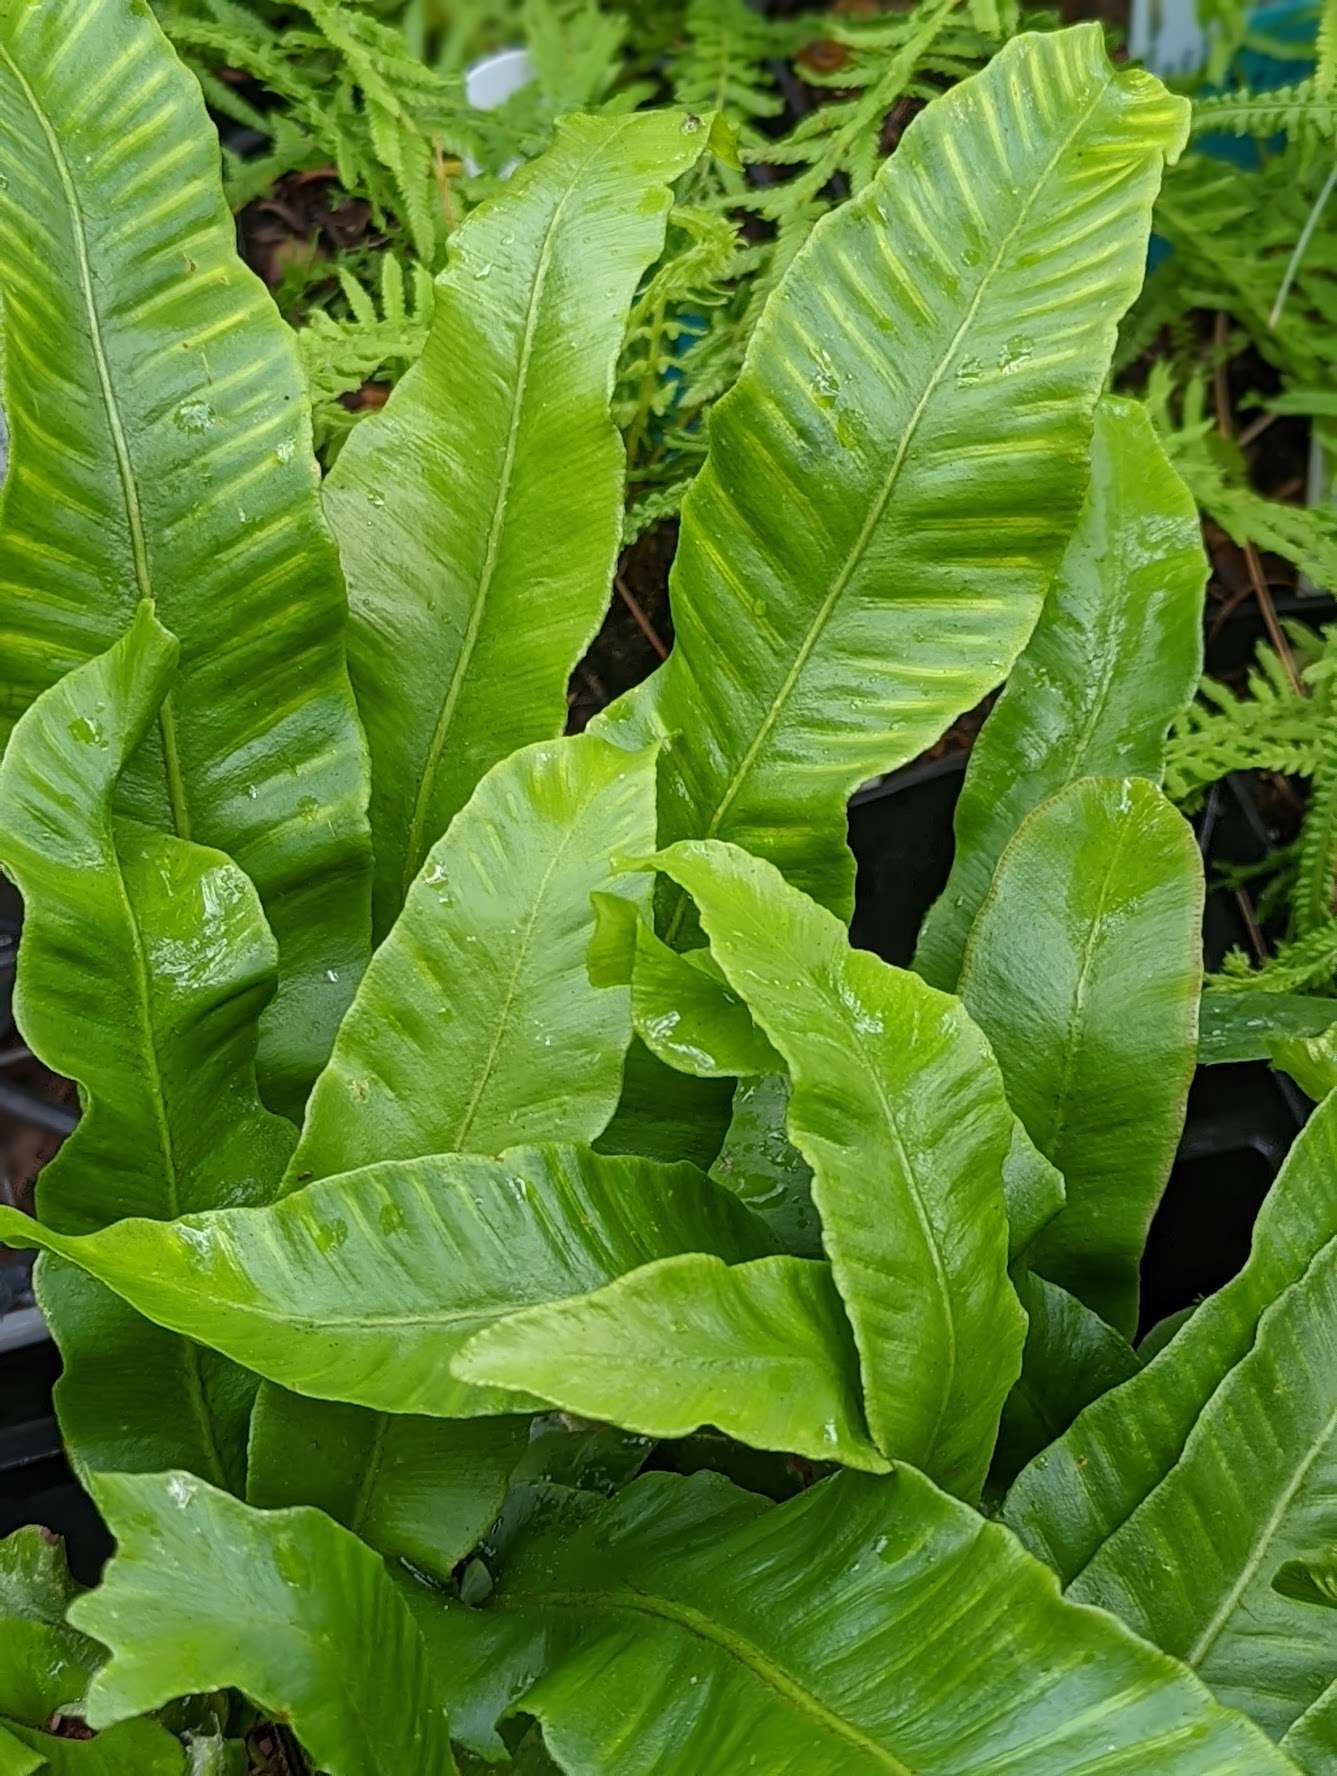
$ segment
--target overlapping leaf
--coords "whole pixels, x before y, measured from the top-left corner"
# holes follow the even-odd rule
[[[23,1528],[0,1542],[0,1774],[21,1776],[40,1770],[63,1776],[187,1776],[183,1746],[160,1724],[143,1720],[124,1722],[91,1741],[60,1732],[68,1721],[81,1719],[88,1685],[105,1656],[104,1649],[64,1621],[67,1608],[79,1592],[66,1567],[62,1545],[36,1528]]]
[[[33,699],[66,671],[109,647],[147,597],[181,643],[181,672],[119,798],[123,811],[228,852],[255,882],[280,946],[280,993],[265,1021],[264,1077],[286,1103],[299,1105],[367,958],[369,873],[364,752],[343,660],[343,598],[336,552],[321,516],[309,425],[292,338],[262,286],[240,260],[220,184],[217,141],[194,80],[180,65],[141,0],[19,0],[0,16],[0,283],[5,312],[7,410],[13,457],[0,502],[0,742]]]
[[[977,1493],[994,1441],[1002,1400],[1019,1372],[1025,1320],[1006,1272],[1009,1245],[1002,1172],[1012,1144],[1014,1124],[989,1047],[957,1001],[850,945],[842,922],[786,883],[772,865],[719,842],[686,842],[661,853],[655,861],[693,897],[717,964],[790,1068],[789,1135],[813,1168],[812,1194],[822,1222],[823,1241],[859,1347],[869,1427],[884,1454],[920,1465],[952,1491]]]
[[[24,894],[27,911],[15,999],[16,1020],[36,1055],[80,1084],[85,1112],[76,1131],[40,1175],[37,1210],[54,1228],[89,1232],[124,1214],[168,1219],[186,1211],[263,1200],[277,1182],[294,1142],[292,1126],[262,1108],[255,1079],[256,1020],[273,987],[275,951],[249,880],[223,855],[112,815],[119,775],[155,718],[172,679],[177,646],[144,603],[124,638],[44,692],[20,719],[0,767],[0,864]],[[155,1467],[183,1461],[221,1483],[239,1484],[253,1381],[147,1324],[90,1282],[43,1266],[39,1292],[62,1349],[65,1372],[57,1394],[65,1439],[77,1462],[105,1467]]]
[[[972,930],[961,981],[961,997],[994,1046],[1012,1104],[1036,1145],[1065,1179],[1066,1205],[1033,1248],[1032,1264],[1129,1336],[1136,1326],[1139,1263],[1151,1217],[1169,1175],[1194,1064],[1201,969],[1202,866],[1190,827],[1144,779],[1081,779],[1030,813],[1009,844]]]
[[[1275,1737],[1318,1703],[1334,1675],[1334,1615],[1280,1593],[1272,1582],[1285,1561],[1303,1556],[1337,1532],[1337,1363],[1332,1344],[1337,1318],[1337,1207],[1330,1184],[1337,1164],[1337,1100],[1328,1099],[1301,1134],[1258,1218],[1250,1261],[1237,1278],[1202,1304],[1142,1373],[1087,1408],[1063,1439],[1024,1471],[1007,1498],[1005,1520],[1056,1568],[1072,1596],[1117,1610],[1139,1632],[1195,1666],[1223,1699],[1248,1711]]]
[[[915,118],[887,166],[854,201],[821,222],[768,306],[737,385],[712,411],[710,456],[687,498],[671,586],[676,643],[667,665],[608,717],[610,733],[671,735],[663,770],[660,840],[717,836],[764,856],[824,904],[848,915],[854,876],[844,837],[843,800],[862,780],[911,758],[1003,678],[1034,625],[1080,506],[1092,417],[1120,318],[1140,286],[1149,216],[1164,160],[1183,145],[1189,109],[1144,72],[1111,68],[1097,24],[1012,40],[980,75],[961,83]]]
[[[453,1374],[478,1386],[514,1389],[585,1418],[613,1423],[654,1437],[682,1437],[709,1424],[748,1444],[883,1473],[888,1467],[868,1437],[860,1396],[858,1357],[827,1264],[783,1255],[732,1266],[713,1256],[693,1254],[661,1260],[631,1272],[595,1293],[508,1316],[475,1336],[452,1361]]]
[[[357,1408],[308,1399],[272,1386],[262,1390],[251,1421],[248,1502],[267,1509],[304,1504],[318,1507],[383,1553],[448,1583],[455,1567],[473,1549],[500,1511],[510,1476],[528,1441],[529,1419],[520,1416],[450,1421],[413,1415],[378,1416],[368,1442],[368,1413]]]
[[[237,1687],[270,1716],[288,1721],[316,1766],[332,1776],[447,1776],[455,1770],[444,1713],[419,1632],[375,1553],[318,1510],[259,1512],[184,1472],[142,1476],[106,1475],[94,1482],[94,1497],[119,1545],[99,1587],[72,1605],[71,1619],[111,1650],[88,1691],[87,1720],[101,1730],[176,1698],[224,1687]]]
[[[126,1220],[79,1239],[47,1231],[14,1210],[0,1208],[0,1237],[57,1251],[121,1294],[147,1317],[218,1349],[284,1388],[393,1413],[451,1417],[521,1410],[513,1395],[475,1390],[450,1380],[448,1360],[475,1332],[507,1312],[595,1289],[651,1260],[689,1251],[752,1259],[771,1249],[765,1229],[735,1198],[690,1166],[602,1156],[577,1147],[516,1150],[500,1159],[461,1155],[385,1163],[311,1185],[268,1208],[221,1211],[168,1223]]]
[[[624,449],[609,411],[614,368],[637,280],[662,247],[671,181],[699,157],[709,134],[702,122],[671,111],[565,119],[549,152],[517,174],[500,196],[474,212],[452,238],[449,267],[438,280],[435,315],[423,357],[395,389],[383,413],[353,432],[324,488],[350,588],[350,666],[370,746],[377,927],[389,929],[428,851],[492,765],[520,746],[559,736],[566,721],[566,681],[599,626],[610,590],[622,528]]]
[[[593,985],[586,960],[595,929],[594,895],[616,889],[645,906],[649,884],[614,874],[614,858],[644,851],[653,833],[653,755],[629,755],[592,736],[525,748],[492,770],[431,853],[391,934],[376,953],[312,1099],[286,1186],[390,1159],[468,1150],[495,1153],[527,1139],[588,1142],[604,1128],[617,1105],[630,1029],[629,989]],[[377,1467],[388,1427],[364,1413],[361,1454],[356,1453],[355,1415],[342,1409],[318,1440],[337,1450],[350,1480]],[[278,1431],[256,1454],[250,1473],[258,1497],[283,1496],[289,1470]],[[385,1520],[403,1522],[418,1510],[404,1470],[380,1473],[384,1487],[407,1485],[409,1496],[380,1506]],[[615,1273],[600,1271],[573,1280],[572,1293],[597,1286]],[[302,1408],[295,1433],[313,1436],[313,1410]],[[265,1412],[276,1420],[285,1407],[282,1395],[265,1400]],[[629,1261],[661,1255],[653,1248]]]
[[[1138,1373],[1140,1362],[1127,1340],[1068,1292],[1028,1272],[1017,1279],[1018,1294],[1029,1319],[1021,1373],[1005,1404],[989,1484],[1001,1491],[1029,1460],[1061,1435],[1089,1402]]]
[[[1096,408],[1088,496],[1038,622],[974,746],[955,813],[956,849],[951,875],[920,936],[914,965],[931,983],[949,990],[956,985],[970,928],[1007,841],[1030,810],[1080,776],[1140,776],[1160,784],[1167,728],[1195,695],[1202,664],[1201,622],[1207,568],[1196,504],[1165,455],[1144,408],[1128,400],[1106,396]]]
[[[598,984],[631,984],[633,1026],[640,1040],[663,1065],[699,1078],[737,1078],[771,1074],[780,1069],[779,1057],[756,1027],[745,1003],[728,985],[707,948],[681,953],[666,944],[632,902],[615,895],[599,895],[596,906],[599,925],[590,954],[591,978]]]
[[[1061,1600],[1051,1573],[1010,1537],[907,1467],[889,1479],[842,1474],[777,1507],[714,1476],[647,1475],[574,1528],[536,1531],[512,1550],[490,1608],[447,1612],[425,1598],[418,1611],[437,1663],[461,1701],[454,1722],[465,1743],[496,1756],[495,1718],[508,1712],[537,1716],[550,1752],[570,1776],[644,1776],[672,1769],[719,1776],[750,1768],[828,1776],[915,1772],[929,1776],[1282,1776],[1287,1762],[1246,1719],[1221,1706],[1191,1674],[1108,1616]]]
[[[629,991],[592,986],[586,960],[596,923],[590,895],[616,889],[644,905],[647,890],[632,877],[614,875],[614,859],[645,852],[654,834],[653,750],[632,756],[592,735],[529,747],[494,768],[431,851],[392,933],[375,954],[311,1101],[287,1186],[384,1160],[463,1151],[494,1153],[529,1140],[590,1141],[603,1129],[616,1106],[630,1027]]]

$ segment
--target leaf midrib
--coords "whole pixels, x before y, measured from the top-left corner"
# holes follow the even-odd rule
[[[1063,1591],[1069,1594],[1100,1560],[1112,1543],[1136,1520],[1178,1469],[1188,1462],[1215,1402],[1233,1377],[1258,1348],[1267,1324],[1294,1290],[1301,1288],[1318,1265],[1337,1250],[1337,1236],[1324,1242],[1299,1273],[1288,1279],[1272,1298],[1258,1309],[1246,1348],[1230,1362],[1225,1371],[1216,1378],[1201,1406],[1194,1412],[1191,1424],[1175,1456],[1145,1491],[1124,1510],[1124,1514],[1104,1528],[1086,1558],[1063,1578]],[[1337,1410],[1314,1445],[1316,1451],[1337,1429]],[[1201,1633],[1193,1654],[1185,1654],[1186,1663],[1204,1654]],[[1255,1546],[1258,1552],[1253,1571],[1261,1564],[1263,1537]],[[1303,1478],[1303,1471],[1286,1496],[1287,1500]],[[1089,1594],[1079,1600],[1096,1602]],[[1247,1278],[1246,1269],[1237,1281]]]
[[[508,433],[484,558],[468,620],[430,740],[411,817],[401,878],[401,891],[406,894],[422,860],[424,830],[436,786],[437,773],[469,665],[478,643],[492,581],[497,567],[509,501],[541,304],[546,290],[559,225],[569,203],[581,188],[590,165],[610,150],[631,125],[631,115],[623,120],[584,157],[549,216],[526,311],[519,364],[512,396]]]
[[[135,581],[140,594],[157,607],[137,483],[124,426],[117,403],[93,287],[91,264],[78,191],[59,137],[31,85],[6,44],[0,42],[0,55],[23,93],[45,139],[69,211],[71,240],[76,258],[78,291],[83,303],[101,399],[105,411],[130,538]],[[170,691],[161,705],[158,720],[162,740],[164,771],[174,830],[183,838],[191,837],[191,821],[180,756],[175,717]]]
[[[885,513],[924,414],[947,373],[1005,257],[1058,164],[1087,125],[1115,79],[1112,73],[1099,85],[1089,104],[1057,147],[1020,206],[1018,214],[981,277],[978,288],[909,417],[887,476],[844,562],[818,610],[790,668],[712,814],[703,836],[714,837],[774,730],[845,589],[856,572]]]
[[[1262,1525],[1234,1583],[1184,1656],[1186,1664],[1196,1667],[1203,1661],[1222,1632],[1248,1586],[1256,1576],[1271,1542],[1279,1530],[1290,1507],[1318,1458],[1337,1434],[1337,1407],[1335,1405],[1302,1461],[1298,1461],[1292,1477],[1282,1488],[1274,1507]],[[1254,1341],[1245,1357],[1228,1371],[1221,1386],[1262,1343],[1275,1309],[1296,1290],[1300,1289],[1325,1259],[1331,1261],[1337,1248],[1337,1242],[1328,1242],[1313,1259],[1301,1277],[1291,1284],[1260,1317]],[[1213,1399],[1221,1391],[1213,1390]]]
[[[625,1591],[553,1591],[535,1594],[514,1593],[496,1598],[492,1608],[549,1610],[562,1607],[573,1612],[597,1610],[645,1615],[688,1631],[718,1649],[828,1733],[846,1742],[896,1776],[921,1775],[854,1723],[829,1708],[819,1697],[749,1640],[692,1606],[629,1586]]]
[[[537,886],[526,917],[489,1049],[468,1104],[457,1127],[452,1146],[452,1151],[463,1152],[485,1092],[495,1073],[502,1044],[510,1026],[511,1013],[518,996],[521,974],[527,961],[535,930],[553,878],[580,830],[580,822],[578,817],[569,823]]]

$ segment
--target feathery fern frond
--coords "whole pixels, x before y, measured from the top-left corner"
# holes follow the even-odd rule
[[[1312,992],[1330,988],[1337,974],[1337,918],[1318,927],[1297,941],[1280,946],[1275,956],[1256,968],[1240,950],[1233,950],[1225,958],[1220,973],[1206,975],[1205,986],[1224,991],[1264,991],[1280,993]]]
[[[782,114],[785,102],[777,87],[776,61],[795,52],[812,29],[794,21],[772,21],[760,15],[744,0],[688,0],[681,42],[672,60],[673,102],[694,113],[718,112],[739,129],[742,145],[753,148],[759,140],[758,124]]]
[[[438,262],[447,224],[439,182],[442,151],[463,152],[470,148],[475,126],[461,94],[409,51],[400,35],[360,5],[332,0],[293,0],[310,22],[310,28],[279,28],[235,0],[173,0],[162,11],[162,24],[180,53],[197,70],[215,111],[271,137],[271,150],[256,167],[232,158],[228,167],[234,198],[250,199],[282,173],[332,162],[344,187],[367,200],[380,227],[396,216],[404,222],[416,253],[429,265]],[[272,112],[258,110],[217,75],[222,68],[239,70],[282,103]]]
[[[846,94],[815,107],[781,140],[769,142],[755,154],[771,166],[796,168],[792,176],[760,192],[753,201],[757,211],[775,221],[801,216],[835,179],[854,194],[871,180],[886,152],[885,127],[895,106],[926,99],[975,70],[1018,26],[1018,0],[1005,0],[995,9],[979,5],[963,16],[960,0],[923,0],[908,12],[827,21],[825,31],[834,52],[828,65],[815,65],[810,56],[800,71],[807,84]],[[990,26],[986,31],[977,21],[982,17]]]
[[[1293,84],[1259,92],[1241,89],[1194,100],[1191,127],[1194,139],[1210,133],[1264,140],[1281,134],[1298,144],[1330,144],[1337,140],[1337,98],[1320,92],[1317,79],[1312,77]]]
[[[407,273],[393,254],[385,253],[380,260],[380,290],[375,296],[343,266],[336,273],[347,314],[340,317],[316,308],[296,336],[311,399],[316,445],[328,465],[363,410],[351,410],[342,399],[377,378],[392,382],[416,359],[423,347],[432,316],[434,296],[431,276],[418,264]]]
[[[1179,311],[1227,312],[1244,331],[1254,348],[1290,380],[1330,386],[1337,372],[1337,333],[1331,318],[1337,311],[1337,219],[1330,204],[1320,215],[1295,274],[1282,319],[1274,320],[1275,305],[1298,242],[1317,209],[1330,164],[1328,155],[1315,155],[1308,144],[1291,142],[1259,167],[1247,168],[1199,154],[1188,154],[1167,175],[1156,211],[1156,231],[1174,247],[1154,279],[1156,298],[1163,303],[1171,291]],[[1128,326],[1138,326],[1139,303]]]

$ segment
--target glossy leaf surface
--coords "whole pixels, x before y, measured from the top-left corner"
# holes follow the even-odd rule
[[[1184,142],[1188,108],[1144,72],[1111,68],[1095,24],[1013,39],[984,71],[935,100],[909,125],[893,157],[857,198],[820,222],[764,312],[739,382],[712,410],[710,456],[687,497],[671,584],[676,643],[667,664],[609,716],[610,731],[672,736],[663,769],[660,839],[720,838],[764,856],[825,905],[849,915],[854,872],[845,841],[844,802],[856,785],[913,757],[1002,679],[1033,628],[1082,499],[1092,417],[1120,318],[1142,282],[1147,227],[1163,164]]]
[[[733,1082],[731,1078],[707,1079],[678,1072],[656,1056],[634,1035],[624,1062],[621,1094],[615,1113],[594,1145],[602,1152],[639,1155],[663,1161],[689,1160],[703,1169],[710,1169],[720,1151],[729,1125]]]
[[[663,1065],[699,1078],[740,1078],[773,1073],[781,1068],[780,1059],[755,1024],[745,1003],[729,986],[707,948],[678,952],[661,939],[633,903],[618,896],[600,895],[596,904],[598,927],[590,956],[591,978],[598,985],[631,983],[632,1019],[637,1036]]]
[[[0,17],[0,277],[5,312],[7,413],[13,456],[0,501],[0,741],[42,689],[116,640],[146,597],[182,644],[180,674],[118,800],[123,812],[229,853],[255,883],[280,946],[280,995],[265,1019],[264,1077],[286,1104],[301,1104],[367,957],[369,878],[365,759],[343,657],[344,604],[337,556],[320,511],[310,426],[292,337],[259,280],[241,262],[220,184],[218,143],[195,81],[176,59],[142,0],[19,0]]]
[[[1337,1682],[1333,1682],[1317,1702],[1298,1719],[1281,1740],[1281,1749],[1305,1776],[1327,1776],[1337,1758]]]
[[[1251,990],[1239,991],[1207,989],[1201,998],[1198,1061],[1203,1065],[1270,1059],[1277,1039],[1306,1039],[1325,1036],[1337,1022],[1337,1001],[1325,998]]]
[[[1334,1616],[1278,1592],[1272,1583],[1281,1566],[1337,1535],[1337,1364],[1330,1345],[1337,1318],[1337,1208],[1330,1185],[1337,1163],[1337,1100],[1328,1099],[1300,1135],[1258,1218],[1250,1262],[1232,1282],[1198,1306],[1167,1347],[1137,1376],[1087,1408],[1067,1434],[1022,1474],[1005,1502],[1006,1521],[1057,1569],[1071,1595],[1118,1610],[1136,1630],[1194,1665],[1223,1699],[1250,1712],[1275,1737],[1316,1702],[1333,1675]]]
[[[14,1210],[0,1208],[0,1237],[56,1250],[123,1295],[147,1317],[211,1346],[287,1389],[395,1413],[451,1417],[522,1410],[511,1394],[480,1394],[449,1379],[449,1359],[476,1331],[507,1312],[600,1287],[641,1264],[676,1253],[700,1251],[744,1260],[770,1249],[765,1229],[735,1199],[690,1166],[665,1167],[573,1148],[517,1150],[499,1160],[457,1154],[374,1166],[308,1187],[267,1208],[191,1216],[174,1223],[123,1221],[79,1240],[48,1232]]]
[[[860,1397],[858,1357],[827,1264],[781,1255],[729,1267],[720,1258],[694,1253],[645,1266],[592,1294],[506,1317],[478,1335],[453,1359],[452,1372],[471,1383],[534,1395],[567,1412],[656,1437],[682,1437],[708,1424],[750,1445],[885,1473],[888,1465],[868,1438]]]
[[[951,875],[920,936],[914,965],[932,984],[950,990],[957,984],[969,931],[1005,846],[1029,811],[1074,780],[1087,776],[1142,776],[1160,784],[1167,728],[1195,694],[1202,665],[1202,608],[1207,570],[1196,503],[1166,456],[1143,406],[1108,395],[1097,404],[1087,499],[1032,634],[972,749],[955,816],[956,852]]]
[[[812,1168],[787,1136],[790,1084],[786,1074],[776,1073],[756,1079],[741,1079],[733,1097],[732,1115],[725,1141],[711,1169],[711,1176],[735,1194],[770,1226],[781,1248],[800,1256],[822,1256],[821,1223],[812,1198]]]
[[[111,1649],[89,1692],[88,1722],[101,1729],[182,1696],[228,1687],[238,1688],[271,1717],[287,1720],[317,1767],[333,1776],[446,1776],[455,1769],[445,1717],[417,1628],[374,1552],[317,1510],[259,1512],[184,1472],[140,1476],[102,1476],[93,1495],[118,1544],[100,1586],[71,1606],[76,1624]]]
[[[1066,1291],[1036,1275],[1026,1274],[1017,1281],[1018,1295],[1027,1314],[1028,1324],[1021,1373],[1005,1404],[990,1479],[990,1488],[1007,1486],[1031,1458],[1063,1434],[1086,1405],[1140,1371],[1140,1360],[1126,1339]]]
[[[273,989],[275,950],[250,881],[223,855],[112,815],[119,776],[154,720],[172,679],[177,647],[144,603],[124,638],[41,695],[20,719],[0,766],[0,863],[27,903],[14,1013],[28,1043],[49,1067],[79,1081],[84,1109],[79,1125],[40,1175],[37,1210],[54,1228],[89,1232],[124,1214],[167,1219],[187,1211],[264,1200],[281,1174],[296,1137],[290,1124],[262,1108],[255,1083],[257,1017]],[[42,1266],[39,1293],[64,1357],[57,1397],[65,1443],[80,1466],[153,1468],[183,1462],[222,1484],[239,1484],[253,1380],[150,1326],[86,1280]]]
[[[1191,828],[1154,787],[1142,779],[1081,779],[1030,813],[1005,851],[971,934],[961,984],[962,998],[994,1047],[1011,1103],[1036,1145],[1063,1175],[1067,1204],[1033,1247],[1032,1264],[1127,1335],[1136,1327],[1139,1263],[1151,1217],[1170,1172],[1195,1059],[1201,966],[1202,866]]]
[[[841,1474],[776,1507],[713,1476],[646,1475],[572,1533],[538,1534],[512,1554],[490,1610],[442,1617],[437,1657],[455,1685],[491,1696],[492,1708],[536,1715],[552,1755],[570,1776],[644,1776],[672,1769],[719,1776],[750,1768],[824,1776],[1149,1776],[1258,1776],[1287,1769],[1285,1761],[1247,1721],[1222,1707],[1193,1676],[1104,1614],[1079,1608],[1058,1597],[1053,1575],[1006,1534],[907,1467],[888,1478]],[[486,1745],[490,1720],[470,1722],[469,1739]]]
[[[475,1547],[502,1507],[510,1475],[526,1447],[530,1420],[520,1417],[447,1420],[408,1415],[377,1415],[369,1444],[367,1412],[301,1397],[272,1386],[262,1389],[251,1424],[249,1503],[266,1509],[306,1504],[318,1507],[381,1552],[448,1583],[456,1565]]]
[[[494,1153],[529,1140],[590,1141],[605,1127],[617,1103],[630,1027],[629,991],[591,985],[586,958],[596,923],[590,895],[615,889],[646,904],[645,879],[614,875],[614,858],[644,854],[654,835],[653,751],[631,756],[592,735],[530,747],[495,767],[436,844],[391,935],[376,952],[311,1100],[286,1187],[379,1161],[461,1151]]]
[[[1019,1371],[1025,1321],[1007,1274],[1008,1228],[1002,1180],[1014,1124],[989,1047],[957,1001],[850,945],[842,922],[786,883],[773,866],[724,843],[686,842],[658,855],[657,865],[693,897],[717,963],[787,1064],[793,1086],[787,1115],[790,1138],[813,1167],[812,1197],[822,1221],[823,1241],[859,1347],[869,1428],[884,1454],[922,1466],[950,1490],[977,1494],[993,1444],[1002,1401]]]
[[[708,132],[678,112],[566,118],[550,151],[517,173],[498,197],[473,212],[451,238],[449,266],[437,281],[435,315],[423,356],[397,386],[383,412],[351,433],[323,491],[349,583],[351,671],[370,745],[377,928],[387,931],[428,851],[488,769],[518,747],[560,735],[566,722],[566,682],[603,618],[620,543],[625,452],[609,410],[613,373],[636,283],[662,246],[672,180],[700,156]]]

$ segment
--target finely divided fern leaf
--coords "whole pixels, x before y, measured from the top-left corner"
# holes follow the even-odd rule
[[[1293,142],[1330,144],[1337,139],[1337,100],[1320,92],[1315,78],[1260,92],[1244,89],[1195,100],[1191,130],[1194,137],[1217,133],[1262,140],[1284,134]]]

